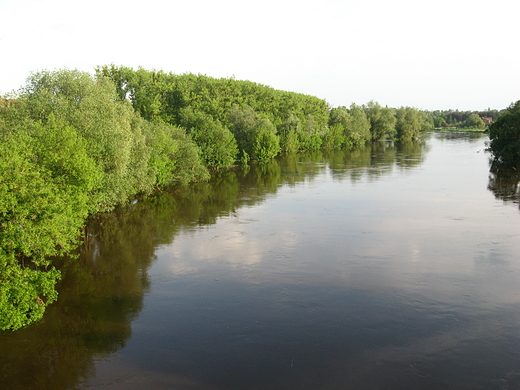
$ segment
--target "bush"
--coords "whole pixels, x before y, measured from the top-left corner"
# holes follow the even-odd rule
[[[56,282],[60,277],[60,272],[54,269],[47,271],[43,271],[22,267],[17,263],[13,255],[9,255],[0,250],[0,330],[15,330],[41,319],[44,313],[46,307],[57,299],[57,292],[54,288]]]
[[[489,126],[490,149],[495,158],[495,162],[500,164],[514,166],[520,164],[520,111],[518,112],[507,113],[501,116]]]

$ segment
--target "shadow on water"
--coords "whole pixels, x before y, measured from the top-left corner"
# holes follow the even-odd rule
[[[494,169],[490,171],[488,189],[494,194],[497,199],[501,199],[505,202],[519,204],[520,209],[520,173],[518,169],[512,168],[502,168],[500,169]]]
[[[160,230],[160,207],[153,210],[137,204],[135,208],[121,209],[109,214],[101,215],[89,223],[88,229],[89,233],[78,258],[65,258],[55,259],[54,264],[62,271],[62,280],[57,286],[60,295],[58,303],[50,306],[41,322],[11,334],[5,333],[0,335],[0,381],[2,389],[67,389],[74,388],[79,378],[91,375],[93,368],[92,358],[112,353],[124,347],[127,339],[131,336],[131,321],[141,312],[143,296],[149,286],[146,271],[152,261],[154,244],[170,241],[173,235],[170,229]],[[150,218],[157,218],[153,224]]]
[[[97,216],[89,222],[86,241],[77,258],[62,258],[55,261],[63,276],[57,287],[60,294],[58,302],[49,307],[43,321],[13,333],[0,333],[0,388],[8,390],[63,390],[76,388],[81,380],[95,375],[94,361],[124,348],[132,333],[131,322],[139,316],[143,306],[143,299],[150,289],[148,270],[154,260],[157,248],[172,243],[180,231],[193,229],[199,226],[214,224],[219,218],[234,214],[239,208],[262,203],[283,185],[293,186],[299,183],[313,180],[328,169],[334,180],[377,180],[395,171],[413,169],[422,165],[429,148],[425,142],[400,145],[383,143],[348,151],[336,150],[289,154],[263,164],[254,164],[216,173],[210,181],[186,187],[171,187],[161,193],[110,213]],[[498,176],[490,177],[489,189],[502,198],[502,193],[518,197],[518,178],[510,175],[506,179]],[[358,340],[342,335],[340,320],[331,333],[353,344],[353,348],[364,348],[360,341],[372,342],[381,335],[368,327],[365,335],[357,335]],[[312,348],[318,359],[335,352],[336,339],[326,339],[326,343]],[[312,331],[312,326],[300,328],[295,314],[294,329],[304,333],[286,342],[291,343],[305,339]],[[306,368],[290,356],[280,356],[298,370]],[[256,314],[250,313],[252,319],[262,313],[262,302],[257,302]],[[370,297],[359,297],[359,303],[354,299],[350,305],[364,305],[363,300]],[[232,344],[225,360],[232,363],[233,348]],[[362,323],[364,319],[344,318],[345,323],[356,321]],[[303,293],[311,303],[313,292]],[[343,362],[340,369],[348,371],[348,362]],[[379,313],[385,312],[384,301],[380,303]],[[213,366],[219,370],[223,368],[218,362]],[[323,292],[333,298],[334,292]],[[465,136],[471,142],[473,138]]]

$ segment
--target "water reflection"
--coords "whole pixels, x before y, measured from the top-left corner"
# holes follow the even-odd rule
[[[377,179],[382,176],[391,174],[395,170],[407,170],[419,167],[423,162],[430,148],[426,142],[413,142],[395,145],[391,142],[382,142],[378,144],[359,148],[347,154],[340,151],[332,151],[327,154],[327,161],[329,162],[334,180],[348,180],[356,182],[365,178]]]
[[[154,258],[155,249],[160,245],[170,243],[179,229],[179,225],[174,223],[176,212],[175,198],[158,196],[149,198],[131,206],[119,209],[112,213],[102,214],[89,222],[87,237],[78,258],[55,259],[55,263],[62,272],[63,280],[58,284],[59,302],[49,308],[42,322],[16,332],[0,334],[0,375],[2,389],[44,389],[54,390],[75,388],[79,378],[94,375],[93,358],[110,354],[124,347],[131,334],[131,323],[141,311],[143,298],[149,288],[147,270]]]
[[[502,168],[497,170],[492,170],[489,175],[489,180],[488,189],[493,192],[496,198],[507,202],[518,203],[520,208],[520,174],[517,169],[509,168]]]
[[[486,197],[487,162],[479,152],[483,137],[435,134],[426,142],[404,145],[383,144],[350,152],[338,151],[291,154],[269,162],[216,173],[211,182],[174,188],[90,221],[87,241],[78,259],[63,259],[58,263],[65,277],[59,286],[60,300],[50,308],[43,322],[17,332],[0,334],[0,387],[8,389],[70,389],[77,388],[126,389],[170,388],[175,389],[296,389],[508,388],[519,378],[520,306],[518,299],[518,241],[513,238],[519,221],[498,219]],[[433,141],[450,146],[436,154]],[[490,179],[489,189],[493,190],[500,179]],[[484,182],[476,178],[475,172],[483,172]]]
[[[429,136],[433,135],[436,139],[441,140],[454,140],[466,142],[471,143],[475,143],[480,141],[483,137],[487,137],[486,133],[478,132],[452,131],[436,131],[429,133]]]

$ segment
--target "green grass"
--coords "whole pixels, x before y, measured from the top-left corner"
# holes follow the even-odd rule
[[[440,128],[435,128],[432,130],[439,131],[450,131],[469,132],[477,132],[481,133],[486,132],[488,128],[466,128],[448,127],[444,127]]]

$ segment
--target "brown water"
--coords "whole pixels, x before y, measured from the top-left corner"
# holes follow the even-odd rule
[[[64,278],[59,285],[60,297],[40,323],[14,333],[0,333],[0,389],[367,389],[520,389],[520,247],[519,178],[517,173],[489,174],[488,154],[484,153],[486,136],[456,133],[432,133],[424,143],[401,146],[385,144],[352,152],[311,153],[285,157],[270,163],[218,174],[211,183],[176,189],[91,221],[88,241],[79,260],[58,259]]]

